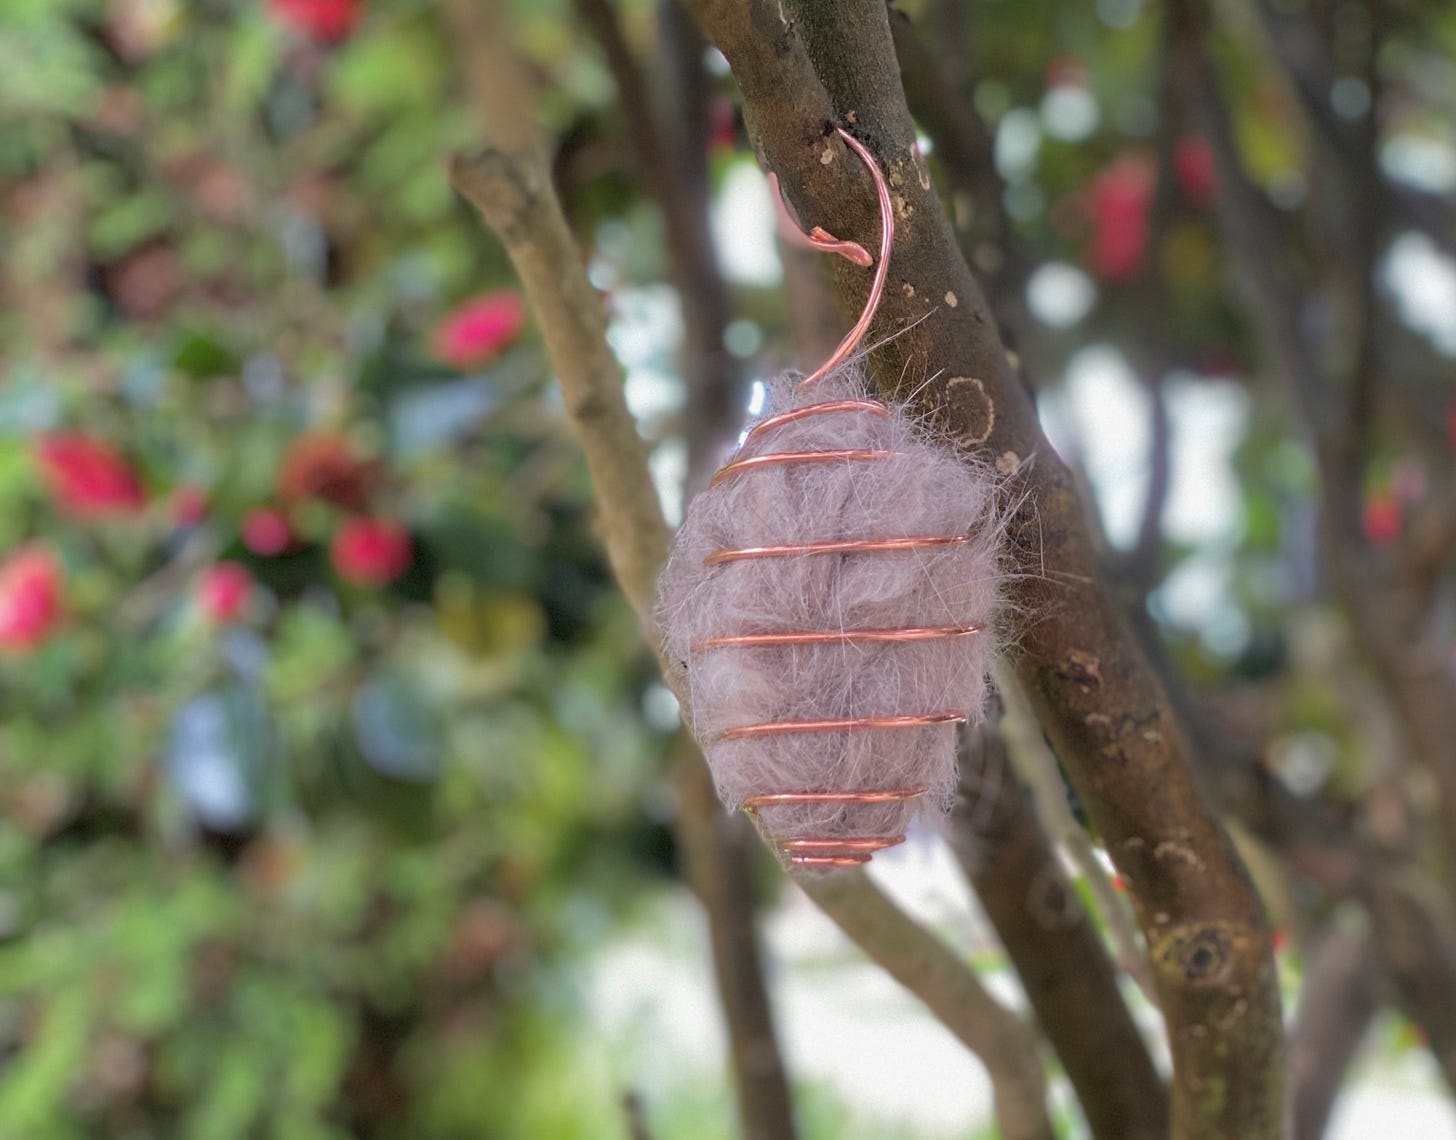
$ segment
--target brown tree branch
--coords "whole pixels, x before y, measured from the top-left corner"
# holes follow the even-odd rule
[[[1002,736],[988,725],[971,732],[961,763],[961,794],[954,813],[950,842],[1016,969],[1042,1030],[1059,1057],[1097,1140],[1159,1140],[1168,1133],[1168,1095],[1119,991],[1117,979],[1097,931],[1064,872],[1008,760]]]
[[[1374,142],[1377,89],[1370,83],[1371,104],[1366,122],[1370,140],[1361,140],[1362,131],[1339,117],[1330,96],[1338,76],[1311,25],[1308,12],[1283,11],[1271,0],[1259,0],[1255,6],[1264,23],[1276,57],[1289,76],[1306,115],[1330,151],[1339,158],[1356,166],[1363,160],[1358,156]],[[1449,201],[1402,186],[1381,182],[1376,207],[1389,212],[1398,223],[1424,233],[1441,251],[1456,257],[1456,241]],[[1379,32],[1372,27],[1372,49]]]
[[[709,228],[706,144],[706,88],[701,66],[702,46],[696,30],[678,14],[675,3],[666,3],[663,15],[664,48],[670,64],[673,97],[661,115],[654,106],[645,79],[623,35],[609,0],[575,0],[576,10],[602,48],[620,96],[629,139],[638,172],[662,211],[672,279],[680,301],[684,332],[681,359],[688,395],[686,423],[690,447],[689,469],[697,476],[722,433],[737,419],[737,370],[723,342],[729,313],[728,292],[718,266]]]
[[[562,385],[567,410],[583,441],[583,449],[600,500],[610,557],[621,587],[646,628],[652,627],[656,576],[668,544],[668,532],[647,467],[646,448],[621,395],[621,369],[605,339],[607,317],[600,297],[588,280],[580,251],[561,211],[550,177],[544,142],[536,131],[532,86],[491,3],[452,0],[447,9],[464,58],[463,71],[487,143],[475,153],[457,155],[451,162],[451,185],[473,204],[507,249]]]
[[[793,1137],[796,1133],[786,1072],[777,1041],[774,1019],[762,967],[762,953],[755,916],[754,856],[759,848],[758,838],[744,817],[723,812],[709,771],[701,756],[691,755],[678,767],[676,780],[679,810],[678,837],[683,846],[687,873],[707,917],[717,991],[727,1026],[739,1111],[747,1140]]]
[[[478,152],[452,161],[451,182],[478,210],[506,247],[545,341],[597,490],[606,545],[615,573],[654,647],[653,615],[656,575],[666,553],[668,533],[648,471],[645,449],[623,397],[620,368],[605,339],[606,315],[600,296],[593,289],[551,184],[544,147],[535,132],[531,88],[491,4],[454,0],[449,12],[466,56],[466,72],[488,144]],[[740,839],[712,803],[712,784],[704,765],[695,758],[682,778],[680,830],[689,852],[690,873],[708,918],[719,994],[727,1024],[743,1127],[748,1137],[791,1140],[795,1134],[788,1084],[777,1048],[756,939],[751,890]]]
[[[1191,72],[1199,76],[1201,109],[1219,175],[1219,217],[1249,297],[1249,309],[1269,353],[1284,376],[1303,419],[1321,479],[1324,547],[1336,594],[1349,615],[1360,648],[1403,729],[1409,754],[1430,774],[1439,791],[1438,812],[1448,864],[1456,866],[1456,749],[1456,688],[1439,653],[1417,637],[1420,615],[1403,611],[1399,594],[1383,590],[1378,566],[1361,533],[1358,515],[1360,498],[1359,473],[1351,469],[1342,434],[1345,422],[1338,401],[1329,397],[1336,388],[1301,326],[1296,300],[1307,288],[1280,268],[1289,261],[1288,242],[1278,216],[1247,179],[1239,159],[1230,117],[1212,67],[1205,54],[1199,24],[1193,21],[1185,41],[1184,57]]]
[[[627,1089],[620,1098],[630,1140],[653,1140],[646,1118],[646,1112],[640,1095],[635,1090]]]
[[[475,205],[506,246],[543,333],[554,368],[561,377],[568,410],[597,485],[604,542],[622,587],[641,617],[655,648],[659,646],[651,622],[656,570],[666,549],[666,529],[647,472],[644,452],[622,394],[619,369],[604,340],[605,316],[600,299],[590,286],[548,178],[542,148],[529,124],[529,88],[491,6],[456,0],[453,13],[459,38],[469,46],[472,81],[489,145],[452,163],[452,183]],[[854,925],[853,938],[898,977],[915,977],[923,967],[926,933],[908,921],[887,923],[883,904],[861,916],[851,901],[835,907],[835,921]],[[981,989],[974,975],[946,952],[931,971],[953,1004],[936,1003],[935,1012],[960,1024],[959,1031],[984,1044],[979,1026],[994,1024],[1015,1035],[1005,1010],[966,998]],[[1025,1049],[1014,1047],[1008,1056],[985,1052],[1019,1136],[1052,1136],[1023,1126],[1023,1121],[1045,1115],[1044,1103],[1028,1106],[1024,1087],[1011,1085],[1014,1073],[1024,1082],[1033,1079],[1024,1062]],[[775,1104],[756,1103],[745,1110],[745,1127],[750,1136],[773,1138],[793,1135]],[[736,1058],[754,1055],[740,1048],[740,1029],[734,1026],[746,1005],[726,989],[723,996]],[[698,815],[707,786],[706,771],[684,778],[682,795]],[[721,867],[727,856],[717,848],[710,859],[694,859],[697,867]],[[734,932],[715,928],[714,947],[728,943]],[[739,1074],[740,1100],[751,1085],[752,1074]],[[975,1026],[964,1022],[967,1008],[978,1014]],[[728,918],[708,907],[709,919],[716,923]],[[946,958],[960,972],[959,980],[948,975]],[[1038,1062],[1033,1069],[1038,1088],[1044,1078]]]
[[[804,879],[801,885],[810,898],[873,960],[919,999],[983,1063],[992,1081],[996,1116],[1004,1140],[1054,1140],[1055,1132],[1047,1112],[1044,1068],[1033,1033],[1027,1024],[999,1004],[984,988],[976,975],[938,938],[908,917],[858,869]]]
[[[1444,898],[1410,874],[1398,874],[1380,870],[1360,877],[1363,898],[1377,933],[1375,952],[1391,979],[1402,1011],[1425,1035],[1426,1043],[1452,1092],[1456,1092],[1456,932],[1449,927]]]
[[[1367,939],[1333,928],[1317,941],[1306,966],[1299,1004],[1290,1035],[1289,1055],[1292,1111],[1295,1140],[1320,1140],[1347,1071],[1379,1007],[1378,986],[1380,971]]]
[[[1120,562],[1118,579],[1127,581],[1139,595],[1130,604],[1144,606],[1146,596],[1161,579],[1163,537],[1162,516],[1171,487],[1171,434],[1165,390],[1166,378],[1174,363],[1170,283],[1164,270],[1163,248],[1179,212],[1176,173],[1177,147],[1187,128],[1191,98],[1189,79],[1179,57],[1184,13],[1175,5],[1164,9],[1160,48],[1159,121],[1156,142],[1156,183],[1148,223],[1146,267],[1137,291],[1137,304],[1143,316],[1143,336],[1133,359],[1148,395],[1150,414],[1149,482],[1147,494],[1134,546]]]
[[[917,401],[944,439],[1013,473],[1026,502],[1013,521],[1016,669],[1129,889],[1147,939],[1174,1056],[1173,1135],[1178,1138],[1236,1135],[1252,1139],[1280,1135],[1283,1096],[1279,1004],[1267,924],[1238,858],[1195,786],[1178,724],[1103,585],[1067,472],[1043,439],[1030,400],[1010,376],[989,309],[959,253],[914,141],[882,0],[852,0],[787,6],[767,1],[694,0],[692,6],[710,39],[725,53],[742,90],[751,131],[792,199],[836,233],[872,243],[876,232],[868,183],[821,130],[826,120],[848,123],[888,172],[897,216],[897,245],[887,294],[870,339],[892,339],[871,360],[876,378],[907,395],[931,377]],[[864,276],[836,269],[836,293],[848,313],[863,303]]]
[[[1120,898],[1095,854],[1090,839],[1072,814],[1057,763],[1014,676],[1003,670],[997,670],[997,685],[1004,707],[999,733],[1033,796],[1037,820],[1072,857],[1087,882],[1118,953],[1118,965],[1129,973],[1151,1003],[1157,1004],[1152,977],[1124,898]]]

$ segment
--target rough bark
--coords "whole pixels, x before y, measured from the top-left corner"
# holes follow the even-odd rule
[[[1011,758],[1013,766],[1030,791],[1037,824],[1047,831],[1050,842],[1066,851],[1083,875],[1117,951],[1117,966],[1127,971],[1150,1002],[1156,1004],[1156,995],[1144,948],[1139,941],[1126,899],[1120,896],[1097,857],[1092,842],[1072,811],[1057,759],[1047,745],[1041,729],[1015,679],[1007,670],[998,669],[996,680],[1003,709],[998,732]]]
[[[1174,1057],[1173,1136],[1280,1136],[1283,1100],[1281,1023],[1268,926],[1237,854],[1196,788],[1179,725],[1102,582],[1068,472],[1045,443],[1028,397],[1011,376],[986,302],[959,253],[913,137],[882,0],[845,0],[784,8],[777,3],[695,0],[692,6],[709,37],[726,54],[743,94],[748,121],[767,166],[778,174],[799,215],[846,237],[874,244],[872,189],[822,127],[826,121],[843,122],[877,155],[891,183],[897,217],[897,243],[887,295],[869,340],[886,342],[870,362],[880,383],[910,395],[947,442],[1011,475],[1010,491],[1026,497],[1013,522],[1015,669],[1131,892],[1147,942]],[[863,304],[864,280],[845,266],[835,270],[835,290],[847,313]]]

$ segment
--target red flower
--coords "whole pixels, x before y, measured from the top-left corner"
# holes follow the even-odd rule
[[[59,566],[50,551],[36,543],[19,550],[0,566],[0,651],[27,651],[40,644],[59,620],[61,605],[61,583]]]
[[[247,512],[242,521],[241,536],[243,543],[248,550],[259,556],[270,557],[283,553],[294,544],[294,536],[287,520],[281,513],[271,508],[259,507]]]
[[[1086,65],[1075,57],[1063,56],[1054,58],[1048,65],[1045,76],[1045,86],[1050,89],[1060,86],[1086,87],[1089,83],[1089,74]]]
[[[215,624],[220,625],[235,621],[241,614],[252,591],[253,578],[244,566],[235,562],[219,562],[204,571],[196,586],[196,599],[206,617]]]
[[[291,443],[282,463],[278,481],[280,497],[287,503],[318,499],[352,511],[362,510],[376,481],[377,469],[357,456],[346,439],[330,432],[316,432],[299,436]]]
[[[737,141],[737,112],[732,100],[722,95],[713,97],[708,106],[708,148],[711,153],[730,152],[735,149]]]
[[[524,302],[515,291],[503,290],[474,299],[456,308],[442,320],[433,333],[432,342],[433,351],[439,359],[455,367],[468,367],[480,365],[491,359],[515,340],[524,324],[526,316]]]
[[[354,28],[361,14],[362,6],[361,0],[269,0],[269,9],[278,22],[296,31],[326,42],[336,42],[347,36]]]
[[[179,527],[188,528],[199,525],[205,517],[208,504],[206,494],[202,489],[194,485],[183,484],[175,489],[171,497],[171,508],[174,521]]]
[[[409,568],[413,556],[411,539],[407,530],[398,523],[390,520],[355,517],[345,521],[335,536],[331,548],[332,563],[342,578],[357,585],[382,586],[397,579]]]
[[[44,437],[39,441],[36,452],[42,475],[51,494],[63,510],[79,518],[131,512],[144,506],[145,498],[138,478],[125,458],[107,444],[79,432],[65,432]]]
[[[1216,176],[1214,159],[1210,145],[1203,137],[1189,135],[1180,140],[1174,153],[1174,170],[1177,184],[1190,203],[1199,208],[1207,208],[1213,204],[1216,192]]]
[[[1386,546],[1398,539],[1403,523],[1403,513],[1400,503],[1387,491],[1372,496],[1365,503],[1362,514],[1362,526],[1366,537],[1374,546]]]
[[[1092,244],[1089,252],[1090,266],[1095,274],[1107,281],[1124,282],[1134,280],[1140,275],[1145,261],[1150,207],[1154,186],[1153,172],[1145,163],[1135,158],[1125,157],[1117,161],[1096,178],[1090,190],[1089,209],[1093,224]]]

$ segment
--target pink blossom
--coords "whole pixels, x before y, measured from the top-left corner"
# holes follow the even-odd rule
[[[1095,179],[1090,189],[1088,204],[1093,226],[1092,242],[1089,252],[1090,266],[1095,274],[1107,281],[1128,282],[1140,276],[1145,262],[1150,208],[1154,185],[1153,171],[1140,159],[1125,157],[1118,160]]]
[[[526,318],[525,306],[519,294],[511,290],[502,290],[469,301],[457,307],[441,321],[433,333],[432,344],[434,354],[445,363],[461,368],[478,366],[490,360],[513,342],[520,333]]]
[[[1371,496],[1364,505],[1362,513],[1362,527],[1367,539],[1375,546],[1388,546],[1399,537],[1403,524],[1403,511],[1400,503],[1390,492],[1386,491]]]
[[[1199,208],[1207,208],[1214,203],[1217,188],[1215,164],[1212,149],[1206,140],[1199,136],[1191,135],[1179,140],[1174,155],[1174,173],[1179,188],[1190,203]]]
[[[205,517],[208,505],[206,493],[199,487],[189,484],[179,485],[173,492],[170,503],[174,521],[180,527],[189,528],[199,525]]]
[[[247,568],[238,563],[227,561],[208,567],[199,579],[196,589],[196,599],[204,615],[214,624],[221,625],[233,622],[240,616],[252,592],[253,580]]]
[[[43,437],[37,444],[36,454],[42,475],[52,496],[63,510],[79,518],[87,518],[134,512],[145,505],[145,497],[136,474],[126,459],[108,444],[80,432],[62,432]]]
[[[345,521],[335,536],[331,548],[332,563],[341,577],[354,584],[368,586],[382,586],[399,578],[410,566],[413,556],[411,539],[407,530],[395,520],[355,517]]]
[[[61,575],[59,565],[50,551],[39,544],[31,544],[18,550],[0,566],[0,651],[24,652],[33,649],[44,641],[59,620],[61,612]]]
[[[266,507],[257,507],[248,511],[242,520],[241,535],[244,546],[254,554],[265,557],[275,556],[288,550],[295,542],[292,530],[286,518],[277,510]]]
[[[362,0],[269,0],[269,11],[278,22],[296,31],[325,42],[335,42],[344,38],[353,30],[362,12]]]

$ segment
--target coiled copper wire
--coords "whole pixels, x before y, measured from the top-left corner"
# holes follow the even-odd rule
[[[704,564],[709,566],[734,561],[786,556],[875,551],[899,551],[926,547],[958,545],[969,541],[970,535],[951,535],[890,539],[852,540],[834,540],[760,547],[740,548],[716,552],[705,559]]]
[[[976,626],[937,626],[890,629],[767,632],[714,637],[694,647],[700,650],[761,648],[799,645],[912,642],[974,635],[982,631]],[[894,232],[894,218],[888,186],[878,166],[864,146],[838,126],[834,131],[865,165],[875,182],[881,225],[879,257],[867,302],[860,318],[826,362],[800,383],[806,388],[839,367],[857,347],[873,319],[885,287]],[[711,566],[749,559],[837,554],[866,555],[961,544],[970,539],[966,534],[818,541],[717,551],[704,561]],[[835,731],[890,730],[963,723],[968,717],[952,710],[923,713],[761,723],[732,727],[718,735],[719,742],[781,734]],[[867,863],[874,852],[904,842],[904,834],[842,838],[807,836],[772,840],[790,863],[799,866],[829,868]],[[794,804],[856,805],[904,801],[925,795],[926,787],[824,791],[801,790],[759,794],[744,801],[742,808],[757,819],[762,809]],[[816,451],[764,453],[728,463],[713,476],[710,485],[776,465],[833,462],[871,462],[899,456],[900,452],[876,449],[828,449]],[[812,416],[848,412],[886,416],[890,409],[877,399],[848,399],[805,405],[764,419],[748,431],[744,442],[763,437],[781,426]],[[798,242],[826,252],[837,253],[866,268],[874,261],[859,244],[836,239],[818,226],[805,233],[793,222]],[[769,177],[782,221],[792,223],[778,190],[777,178]]]

